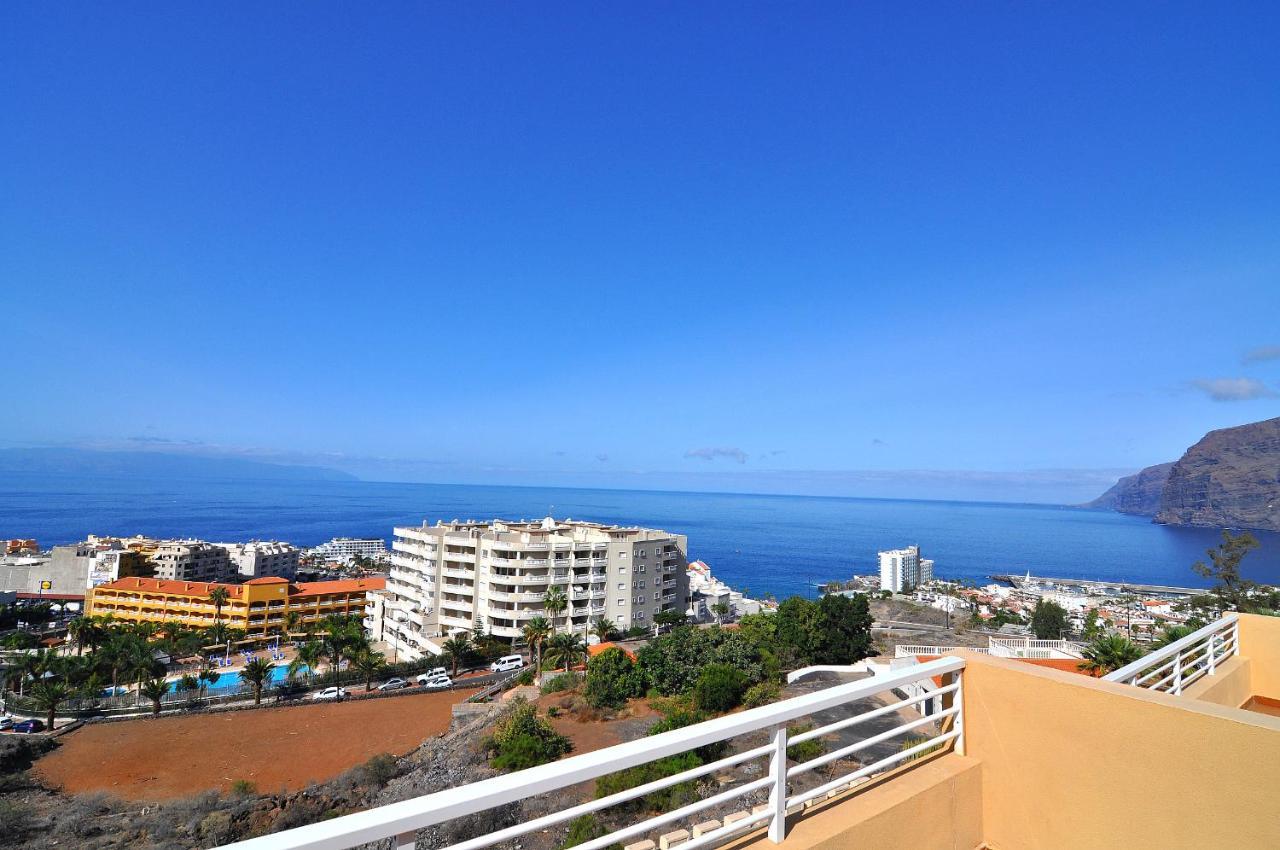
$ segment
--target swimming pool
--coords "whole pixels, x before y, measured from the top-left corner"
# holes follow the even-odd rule
[[[207,693],[226,693],[240,689],[244,683],[238,670],[221,672],[217,681],[209,685],[205,689]],[[265,689],[279,684],[288,678],[288,665],[276,665],[272,669],[269,679],[264,685]],[[298,670],[298,676],[304,676],[308,671],[308,667],[304,666]],[[177,680],[170,682],[170,691],[173,692],[176,688]]]

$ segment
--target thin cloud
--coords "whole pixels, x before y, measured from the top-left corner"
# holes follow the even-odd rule
[[[872,438],[871,444],[876,446],[880,446],[887,445],[885,441],[879,438]]]
[[[1270,345],[1268,346],[1263,346],[1252,349],[1243,356],[1242,361],[1245,365],[1276,360],[1280,360],[1280,345]]]
[[[746,463],[748,456],[742,449],[734,447],[705,447],[686,451],[684,455],[685,458],[695,458],[710,461],[720,458],[725,458],[733,460],[740,464]]]
[[[1189,382],[1190,386],[1208,395],[1210,399],[1219,402],[1246,401],[1280,396],[1275,390],[1258,380],[1250,378],[1218,378],[1214,379],[1197,379]]]

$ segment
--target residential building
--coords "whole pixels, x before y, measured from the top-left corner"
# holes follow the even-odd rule
[[[327,542],[308,550],[307,554],[312,557],[328,561],[350,562],[356,556],[382,561],[387,555],[385,540],[378,538],[343,538],[334,538]]]
[[[547,518],[540,521],[438,522],[434,525],[395,528],[386,598],[369,607],[365,626],[381,635],[401,657],[412,658],[437,651],[438,639],[449,633],[482,629],[504,638],[517,638],[528,621],[540,615],[554,621],[557,629],[586,632],[597,619],[608,619],[621,628],[652,625],[657,614],[664,611],[686,612],[689,602],[685,536],[652,529]],[[548,589],[557,586],[566,598],[566,610],[553,614],[545,605]]]
[[[164,540],[157,543],[150,556],[156,578],[175,581],[214,582],[225,581],[234,575],[234,570],[226,550],[214,544],[197,540]]]
[[[35,555],[40,553],[38,544],[35,539],[15,539],[4,541],[4,555]]]
[[[249,635],[260,635],[282,630],[289,613],[297,613],[299,627],[318,622],[332,614],[363,615],[369,592],[381,590],[386,582],[379,578],[303,583],[293,583],[281,577],[261,577],[239,584],[227,584],[147,578],[125,578],[93,588],[88,595],[86,612],[90,615],[110,615],[117,620],[137,622],[157,622],[176,621],[192,627],[211,627],[216,621],[217,612],[209,596],[214,587],[224,587],[230,597],[221,609],[221,621],[230,627],[242,629]]]
[[[226,551],[234,573],[247,579],[273,576],[294,579],[298,569],[300,550],[291,544],[277,541],[253,541],[248,543],[218,543],[214,545]]]
[[[896,593],[909,591],[933,579],[933,560],[921,558],[918,544],[904,548],[879,552],[880,582],[881,590]]]

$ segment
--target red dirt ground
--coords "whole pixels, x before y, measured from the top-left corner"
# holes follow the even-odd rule
[[[243,779],[254,783],[260,791],[298,790],[311,781],[323,782],[381,752],[403,755],[449,727],[452,704],[463,701],[475,691],[458,691],[290,707],[89,724],[61,739],[59,748],[36,763],[34,771],[44,783],[70,793],[101,792],[128,800],[161,800],[211,790],[228,790],[233,782]]]

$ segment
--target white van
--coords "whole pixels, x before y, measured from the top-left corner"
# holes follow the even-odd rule
[[[490,666],[491,672],[503,672],[521,669],[524,665],[524,661],[522,655],[511,655],[502,657],[495,661]]]

